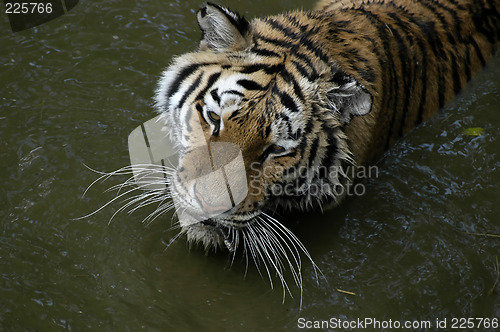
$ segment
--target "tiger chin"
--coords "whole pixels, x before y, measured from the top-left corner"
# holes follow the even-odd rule
[[[196,50],[176,57],[162,74],[155,95],[155,108],[160,113],[169,137],[178,150],[179,164],[169,179],[169,195],[174,198],[180,227],[190,241],[203,243],[207,247],[224,247],[233,252],[240,247],[259,264],[268,264],[280,272],[283,266],[280,256],[291,264],[298,249],[308,255],[301,242],[271,214],[277,209],[305,211],[337,205],[343,198],[342,189],[354,182],[346,168],[371,164],[402,136],[436,112],[455,95],[495,51],[498,46],[500,26],[500,1],[420,1],[406,0],[382,1],[340,0],[336,1],[320,1],[313,11],[297,11],[248,21],[238,13],[208,2],[195,14],[203,36]],[[288,192],[274,190],[287,187]]]

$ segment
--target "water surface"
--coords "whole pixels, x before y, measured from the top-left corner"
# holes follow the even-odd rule
[[[467,233],[500,234],[499,150],[500,56],[496,57],[466,90],[440,113],[399,142],[380,162],[378,177],[364,181],[365,195],[348,199],[340,208],[328,212],[287,217],[283,220],[303,242],[324,274],[317,285],[311,265],[304,262],[303,308],[299,310],[300,292],[292,287],[283,305],[283,293],[278,282],[273,290],[254,268],[246,271],[244,260],[236,260],[232,267],[226,253],[206,254],[199,248],[189,248],[182,238],[164,250],[176,231],[170,231],[171,215],[147,225],[140,223],[155,207],[148,207],[131,214],[121,213],[108,223],[120,204],[113,204],[99,213],[76,221],[114,197],[103,191],[125,179],[116,177],[94,187],[82,198],[83,191],[99,176],[83,165],[109,172],[128,164],[127,137],[135,127],[155,116],[151,107],[154,88],[160,73],[174,55],[193,49],[200,36],[194,16],[200,1],[146,1],[114,0],[99,2],[82,1],[66,15],[33,29],[11,34],[6,15],[0,19],[0,85],[0,184],[0,329],[7,331],[32,330],[57,330],[176,331],[192,329],[215,330],[296,330],[299,317],[311,320],[374,318],[380,320],[430,320],[460,317],[500,317],[499,287],[489,293],[499,272],[495,262],[500,246],[498,238]],[[304,6],[302,1],[222,1],[251,18]],[[464,135],[464,129],[482,127],[480,136]]]

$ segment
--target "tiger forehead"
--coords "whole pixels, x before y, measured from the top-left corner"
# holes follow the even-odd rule
[[[258,116],[252,112],[248,112],[246,116],[243,116],[238,119],[233,119],[227,121],[224,128],[214,140],[229,141],[239,145],[243,150],[254,149],[259,149],[270,142],[270,138],[264,129],[270,125],[268,118]]]
[[[271,87],[265,87],[263,91],[246,90],[244,97],[231,107],[226,103],[221,102],[220,113],[223,117],[224,127],[224,131],[228,130],[239,131],[241,135],[248,136],[258,136],[266,140],[267,143],[274,142],[283,139],[297,138],[300,134],[298,132],[300,128],[306,125],[310,110],[306,107],[302,107],[298,110],[291,111],[284,106],[283,101],[283,96],[278,89]],[[224,91],[217,92],[224,94]],[[231,128],[228,126],[232,124]]]
[[[251,101],[246,102],[237,110],[230,114],[225,114],[223,118],[225,125],[220,134],[223,138],[231,137],[231,141],[241,145],[241,147],[260,143],[261,149],[269,144],[284,140],[292,139],[297,140],[300,135],[300,128],[304,125],[305,119],[304,114],[287,114],[280,106],[270,106],[274,103],[267,102],[267,98],[271,98],[274,96],[266,96],[255,104]]]
[[[268,67],[260,64],[247,63],[249,64],[219,64],[216,71],[220,76],[216,85],[226,85],[225,90],[224,87],[221,91],[235,89],[244,92],[251,93],[260,91],[264,89],[274,77],[275,72],[271,73],[269,72]],[[208,67],[206,73],[207,74],[212,72]]]

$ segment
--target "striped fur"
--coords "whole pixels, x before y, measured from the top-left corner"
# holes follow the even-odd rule
[[[480,69],[498,48],[500,25],[500,0],[450,0],[430,0],[368,1],[364,6],[362,1],[321,1],[317,7],[331,15],[331,20],[343,23],[330,34],[336,42],[331,44],[330,53],[346,71],[365,85],[375,98],[371,119],[357,119],[345,131],[352,143],[351,150],[360,163],[369,163],[416,125],[430,117],[460,90],[476,71]]]
[[[335,188],[346,186],[351,180],[341,172],[329,172],[328,169],[342,169],[349,165],[365,165],[373,162],[400,137],[433,114],[458,92],[477,70],[494,54],[500,39],[500,1],[496,0],[386,0],[341,0],[320,2],[315,11],[295,11],[248,22],[238,14],[215,4],[207,4],[196,14],[203,36],[198,50],[175,58],[162,75],[156,93],[156,108],[162,114],[180,154],[180,166],[172,182],[172,195],[181,199],[188,213],[218,202],[203,202],[203,192],[198,193],[183,180],[199,177],[206,161],[196,148],[214,142],[231,142],[241,148],[250,192],[240,204],[218,216],[193,225],[181,225],[191,241],[201,241],[207,246],[218,245],[228,241],[228,234],[255,224],[266,222],[267,211],[282,207],[305,210],[340,201],[342,197]],[[289,188],[291,192],[275,194],[275,187]],[[238,244],[233,235],[230,247]],[[312,193],[311,187],[322,189]],[[222,190],[216,186],[210,190]]]

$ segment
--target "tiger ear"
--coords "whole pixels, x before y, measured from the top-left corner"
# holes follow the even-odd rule
[[[198,23],[203,34],[200,43],[200,50],[212,49],[216,52],[231,51],[236,51],[245,49],[249,44],[249,35],[250,25],[248,21],[239,14],[228,9],[212,3],[206,3],[197,13],[197,17]]]
[[[328,101],[335,112],[337,112],[341,115],[343,123],[346,124],[350,122],[353,116],[362,116],[368,114],[371,110],[373,102],[373,97],[364,86],[348,75],[341,71],[335,73],[330,81],[330,86],[327,95]]]

